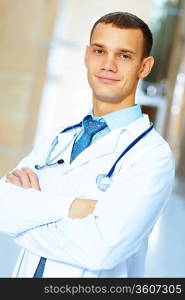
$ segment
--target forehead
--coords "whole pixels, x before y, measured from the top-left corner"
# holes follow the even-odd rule
[[[92,35],[91,42],[92,43],[97,43],[105,45],[106,47],[111,49],[120,48],[131,49],[137,53],[141,53],[143,49],[143,34],[141,30],[140,29],[124,28],[119,28],[111,24],[99,23],[95,28]]]

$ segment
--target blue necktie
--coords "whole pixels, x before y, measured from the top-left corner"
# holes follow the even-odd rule
[[[42,278],[43,274],[46,261],[46,258],[42,257],[41,256],[39,263],[35,272],[33,278]]]
[[[83,120],[84,131],[81,137],[75,142],[74,143],[71,155],[70,163],[71,162],[86,148],[90,145],[92,138],[96,133],[103,129],[107,126],[105,122],[100,120],[93,120],[91,116],[89,115]]]
[[[75,143],[74,141],[73,149],[72,149],[70,162],[71,162],[86,148],[90,145],[93,135],[94,135],[99,131],[105,128],[108,125],[103,121],[97,120],[93,120],[91,116],[89,115],[83,120],[84,131],[81,137]],[[38,265],[34,275],[33,277],[36,278],[41,278],[43,275],[45,265],[46,261],[46,258],[42,257],[41,257]]]

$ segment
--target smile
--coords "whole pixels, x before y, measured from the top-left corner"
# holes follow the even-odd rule
[[[115,83],[120,81],[120,80],[110,77],[100,76],[96,76],[101,82],[106,83]]]

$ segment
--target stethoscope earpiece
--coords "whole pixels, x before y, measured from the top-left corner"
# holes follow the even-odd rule
[[[35,169],[38,170],[40,170],[45,167],[45,165],[43,166],[35,165]]]
[[[52,167],[56,166],[60,164],[64,164],[64,160],[62,159],[58,160],[57,162],[53,163],[47,163],[44,165],[43,166],[35,165],[35,169],[40,170],[47,167]]]
[[[60,159],[60,161],[59,159],[57,163],[60,164],[64,164],[64,160],[62,159]]]

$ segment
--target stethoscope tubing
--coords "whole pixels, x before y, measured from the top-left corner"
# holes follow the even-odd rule
[[[117,164],[126,153],[133,147],[147,134],[153,129],[154,125],[151,123],[150,127],[141,134],[133,141],[127,146],[127,147],[120,155],[116,160],[111,168],[107,174],[101,174],[97,176],[97,181],[101,181],[100,180],[100,177],[102,182],[107,178],[108,181],[109,179],[109,183],[106,183],[104,188],[101,188],[101,183],[99,182],[99,188],[104,191],[105,191],[108,186],[110,185],[110,181],[115,169]],[[51,145],[51,148],[47,156],[46,162],[45,165],[39,166],[40,165],[35,165],[35,167],[37,170],[41,170],[47,167],[50,167],[65,163],[64,162],[62,158],[58,161],[54,163],[51,162],[59,155],[57,154],[50,162],[50,164],[48,161],[57,144],[58,144],[58,135],[53,141]],[[67,127],[62,131],[59,133],[61,134],[67,131],[75,129],[75,128],[80,127],[82,126],[82,122],[81,122],[74,125]]]
[[[57,145],[58,143],[58,137],[57,135],[51,144],[51,148],[48,153],[46,158],[46,162],[45,164],[41,166],[37,164],[35,165],[35,169],[37,170],[41,170],[47,167],[53,167],[64,163],[63,159],[61,159],[58,161],[54,163],[53,162],[58,156],[59,155],[66,149],[68,145],[59,153],[48,162],[52,153]],[[66,127],[66,128],[59,133],[60,134],[61,134],[70,130],[72,130],[82,126],[82,122],[80,122],[76,124],[71,126]]]
[[[121,154],[117,159],[107,174],[107,176],[105,176],[110,178],[114,172],[116,166],[119,161],[133,146],[137,143],[147,134],[153,129],[154,125],[151,123],[152,125],[145,131],[140,135],[130,144],[128,146]]]

